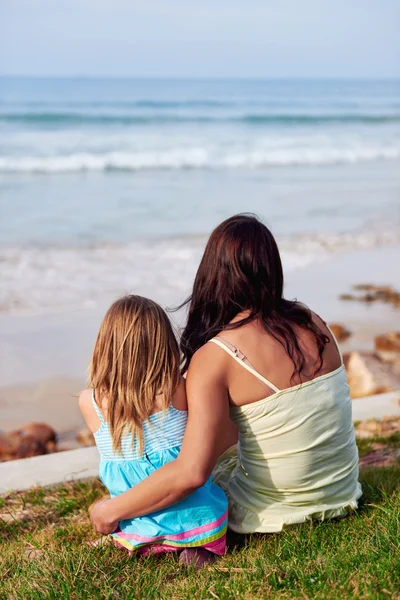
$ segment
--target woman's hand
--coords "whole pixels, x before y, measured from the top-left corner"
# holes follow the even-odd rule
[[[118,521],[110,520],[109,508],[108,504],[112,500],[107,499],[105,500],[101,500],[93,504],[89,509],[89,515],[92,522],[96,531],[101,534],[106,535],[110,534],[116,530],[118,526]]]

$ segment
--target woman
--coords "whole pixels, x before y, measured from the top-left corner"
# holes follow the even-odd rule
[[[176,460],[163,467],[132,489],[115,498],[98,504],[92,509],[91,518],[97,530],[105,534],[114,530],[120,520],[136,517],[162,509],[184,498],[203,484],[214,470],[214,480],[226,491],[229,501],[229,525],[236,533],[278,532],[286,525],[317,519],[327,519],[346,515],[350,509],[355,508],[362,491],[358,482],[358,457],[352,420],[351,402],[342,359],[334,337],[322,319],[299,302],[283,298],[283,273],[278,247],[272,234],[256,217],[240,214],[226,220],[212,233],[197,273],[189,303],[188,319],[181,341],[187,384],[189,418],[180,454]],[[239,441],[237,447],[230,448],[238,433]]]

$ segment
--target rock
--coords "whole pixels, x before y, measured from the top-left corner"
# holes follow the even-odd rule
[[[88,428],[84,428],[77,433],[76,438],[78,442],[82,445],[86,447],[89,446],[93,446],[95,445],[95,441],[94,437],[92,433]]]
[[[367,420],[360,423],[355,427],[356,436],[360,439],[365,439],[377,437],[382,438],[387,438],[400,431],[400,417],[386,417],[380,421],[373,419]],[[373,448],[377,450],[381,448]]]
[[[29,509],[24,509],[18,508],[17,510],[14,506],[10,511],[10,507],[2,513],[0,510],[0,521],[9,524],[20,522],[28,520],[31,513]]]
[[[341,294],[339,297],[339,299],[346,301],[356,300],[357,298],[357,297],[351,294]]]
[[[355,300],[370,303],[379,301],[390,304],[396,308],[400,307],[400,292],[399,292],[390,286],[381,286],[370,284],[358,284],[353,286],[353,289],[358,292],[364,292],[358,295],[348,294],[342,294],[339,299],[346,300]]]
[[[338,342],[342,342],[349,338],[351,335],[351,331],[347,329],[344,325],[337,323],[330,323],[329,326],[336,339]]]
[[[15,459],[19,459],[32,457],[42,455],[47,453],[47,449],[45,444],[36,439],[32,436],[28,435],[21,436],[20,444],[17,451],[13,457]]]
[[[361,291],[374,291],[376,288],[377,287],[372,284],[356,284],[352,286],[354,290]]]
[[[369,370],[362,357],[358,352],[352,352],[349,354],[344,356],[344,361],[347,374],[348,383],[350,388],[350,394],[351,398],[359,398],[374,394],[377,388],[374,377],[371,371]]]
[[[400,307],[400,293],[396,290],[389,286],[376,286],[374,290],[374,294],[377,300],[393,305],[395,307]]]
[[[21,436],[15,432],[9,433],[0,433],[0,461],[10,460],[16,453],[19,447],[21,439]]]
[[[46,446],[41,441],[36,439],[32,436],[19,431],[15,431],[5,434],[0,437],[0,461],[4,461],[41,455],[47,453]]]
[[[381,425],[378,420],[374,419],[370,419],[361,423],[357,428],[357,431],[367,431],[373,435],[377,435],[382,432],[381,431]]]
[[[378,442],[372,444],[372,450],[374,451],[381,450],[385,448],[385,444]]]
[[[18,430],[22,435],[30,436],[46,448],[47,451],[52,452],[55,450],[56,437],[57,437],[56,433],[53,428],[48,425],[44,423],[31,423],[26,425],[25,425]]]
[[[25,458],[42,455],[55,450],[56,444],[56,432],[49,426],[43,423],[30,423],[17,430],[6,433],[0,434],[0,461],[12,460],[16,459]]]
[[[24,556],[30,560],[40,560],[44,554],[44,550],[41,548],[37,548],[30,545],[24,547]]]
[[[376,336],[374,341],[376,353],[381,360],[390,362],[400,360],[400,331],[393,331],[388,333]]]

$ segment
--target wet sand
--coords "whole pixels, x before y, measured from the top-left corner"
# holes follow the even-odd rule
[[[78,394],[84,386],[84,380],[61,377],[55,377],[34,383],[0,388],[0,402],[1,428],[7,431],[15,429],[26,423],[33,422],[43,422],[49,424],[60,434],[64,434],[65,437],[73,437],[75,432],[82,428],[84,424],[78,406]]]

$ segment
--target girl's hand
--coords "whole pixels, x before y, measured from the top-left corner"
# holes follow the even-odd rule
[[[110,534],[116,530],[118,526],[118,521],[114,521],[110,520],[109,515],[108,506],[107,506],[111,499],[101,500],[93,504],[89,509],[89,515],[92,522],[96,531],[101,534],[106,535]]]

